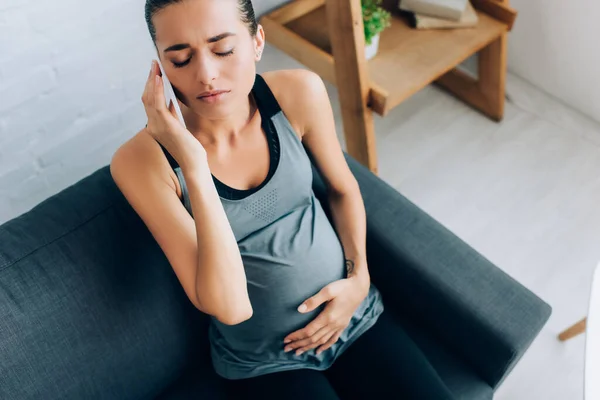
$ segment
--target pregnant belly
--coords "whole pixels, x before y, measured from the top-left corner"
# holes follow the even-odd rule
[[[307,299],[317,293],[328,284],[345,277],[344,252],[338,237],[326,218],[324,224],[316,230],[319,235],[314,235],[307,243],[284,247],[296,250],[283,255],[273,251],[242,251],[248,286],[249,297],[253,308],[253,316],[248,320],[233,326],[218,324],[219,331],[233,351],[260,352],[276,343],[282,344],[283,338],[294,331],[303,328],[321,312],[324,305],[308,313],[301,313],[297,311],[298,306]],[[265,242],[266,247],[274,244]]]

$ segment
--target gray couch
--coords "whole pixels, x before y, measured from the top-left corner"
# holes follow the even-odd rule
[[[211,367],[207,336],[208,317],[195,309],[188,300],[166,258],[143,223],[118,190],[107,165],[0,227],[0,400],[53,399],[203,399],[222,398],[223,389]],[[527,350],[550,316],[551,307],[346,154],[347,160],[360,185],[367,210],[369,267],[373,281],[383,294],[386,307],[395,313],[459,399],[492,399],[495,391]],[[323,204],[324,185],[314,169],[314,190]]]

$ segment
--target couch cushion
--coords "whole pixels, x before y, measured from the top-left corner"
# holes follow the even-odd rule
[[[46,200],[22,215],[0,226],[0,399],[64,398],[129,399],[151,398],[163,391],[194,360],[208,358],[206,330],[208,319],[190,303],[161,249],[113,182],[108,165]]]
[[[492,400],[494,392],[492,388],[479,376],[474,372],[472,368],[463,361],[456,355],[449,351],[447,347],[437,339],[435,334],[416,324],[406,315],[395,313],[396,318],[400,321],[409,335],[422,351],[436,370],[442,379],[457,399],[482,400]]]
[[[227,392],[228,383],[227,380],[217,375],[212,366],[209,359],[203,358],[193,367],[189,368],[170,386],[154,400],[187,400],[191,399],[214,400],[224,400],[231,399],[233,396]]]

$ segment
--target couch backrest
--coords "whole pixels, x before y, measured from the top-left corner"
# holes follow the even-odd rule
[[[128,399],[151,398],[160,392],[182,372],[188,364],[202,357],[209,357],[206,333],[208,317],[194,308],[187,298],[165,256],[141,220],[127,202],[113,181],[107,165],[87,177],[42,202],[26,213],[0,226],[0,399],[22,399],[89,398]]]

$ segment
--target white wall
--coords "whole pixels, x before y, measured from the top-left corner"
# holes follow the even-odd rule
[[[109,162],[114,151],[145,124],[145,114],[140,100],[151,58],[155,55],[143,16],[144,0],[108,0],[92,2],[79,0],[0,0],[0,223],[18,215]],[[600,19],[600,4],[587,0],[560,1],[554,0],[511,0],[520,13],[509,43],[509,65],[511,70],[543,87],[547,91],[600,120],[600,54],[592,45],[592,39],[599,37],[597,23]],[[259,66],[259,71],[299,65],[274,50],[269,51]],[[253,0],[259,15],[289,0]]]
[[[110,162],[110,158],[119,145],[145,125],[145,113],[140,99],[152,58],[156,56],[144,21],[144,0],[107,0],[94,2],[78,0],[0,0],[0,224],[28,210],[33,206]],[[260,14],[284,2],[280,0],[255,0],[255,10]],[[262,62],[261,69],[270,67]]]
[[[565,103],[600,122],[600,48],[598,44],[600,37],[600,2],[592,0],[510,0],[510,5],[519,12],[509,39],[508,63],[510,71],[524,78]]]
[[[139,0],[111,0],[95,2],[76,0],[0,0],[0,222],[22,213],[44,199],[108,162],[118,145],[142,127],[144,114],[140,99],[146,74],[150,64],[151,44],[144,25],[143,6]]]

